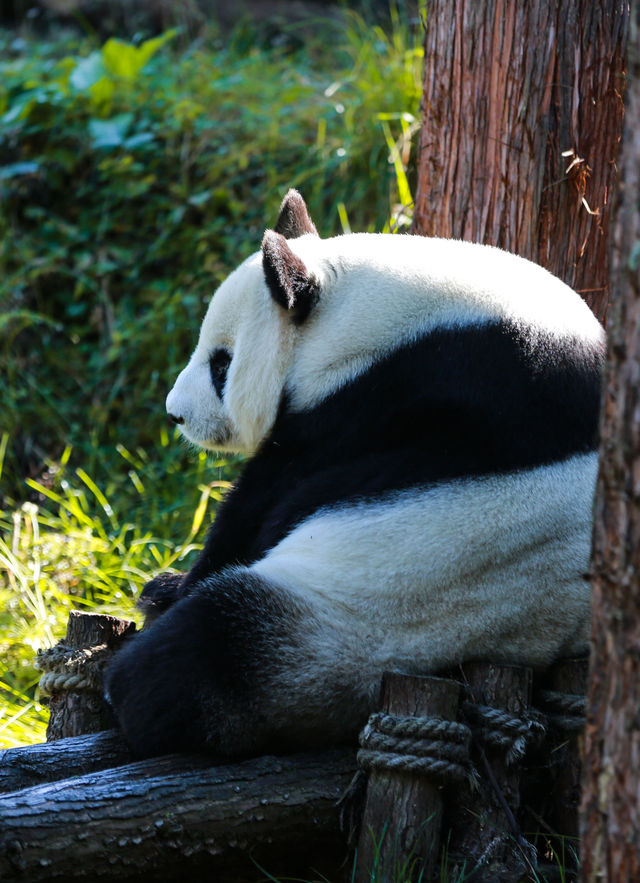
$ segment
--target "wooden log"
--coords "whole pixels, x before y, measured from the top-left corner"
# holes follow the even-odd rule
[[[132,758],[129,750],[118,731],[108,730],[103,732],[80,736],[0,751],[0,793],[29,787],[70,777],[113,767],[131,762]]]
[[[355,772],[355,752],[347,748],[283,757],[263,757],[224,766],[213,766],[205,756],[168,756],[6,794],[0,797],[0,879],[5,883],[20,881],[130,880],[145,881],[210,880],[227,883],[265,879],[257,864],[272,873],[309,875],[312,867],[337,881],[347,848],[338,830],[337,801]]]
[[[491,883],[512,883],[527,869],[529,857],[527,846],[518,840],[516,821],[520,804],[520,766],[518,762],[508,762],[506,748],[494,746],[480,735],[473,740],[472,758],[480,776],[480,783],[477,789],[461,793],[452,793],[447,808],[447,822],[450,828],[449,854],[453,864],[465,865],[467,873],[473,872],[473,881]],[[506,666],[478,662],[464,664],[459,671],[463,693],[463,702],[506,711],[517,717],[529,710],[532,686],[532,670],[526,667]],[[461,715],[473,722],[468,713]]]
[[[424,776],[402,771],[373,769],[369,775],[358,849],[357,883],[367,883],[374,878],[381,883],[394,879],[430,881],[440,862],[440,831],[442,819],[442,785]],[[452,680],[385,673],[382,685],[382,709],[390,714],[404,716],[441,718],[450,721],[456,719],[460,687]]]
[[[53,693],[50,700],[50,718],[47,730],[47,740],[52,741],[67,737],[99,732],[114,727],[113,716],[98,687],[94,689],[72,690],[61,689]],[[103,614],[89,613],[74,610],[70,612],[64,645],[72,650],[90,650],[102,647],[106,651],[101,654],[100,667],[104,667],[110,655],[117,650],[120,642],[135,631],[135,623]]]

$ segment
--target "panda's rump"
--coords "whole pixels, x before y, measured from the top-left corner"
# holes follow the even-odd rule
[[[543,664],[561,652],[584,650],[588,624],[589,592],[584,577],[589,558],[590,516],[597,464],[596,454],[585,454],[553,464],[512,473],[441,482],[346,505],[323,508],[300,524],[250,568],[255,574],[302,597],[335,624],[370,635],[378,656],[393,665],[404,654],[418,671],[461,659],[486,656]]]

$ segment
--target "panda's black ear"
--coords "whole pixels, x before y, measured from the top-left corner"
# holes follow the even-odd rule
[[[282,307],[290,313],[293,320],[297,323],[304,322],[318,299],[320,288],[318,281],[307,269],[302,260],[292,251],[283,235],[274,231],[266,230],[262,244],[263,268],[266,281],[273,299]]]
[[[294,239],[306,234],[318,235],[316,228],[311,219],[303,198],[297,190],[291,188],[287,193],[281,205],[278,219],[274,229],[278,233],[289,239]]]

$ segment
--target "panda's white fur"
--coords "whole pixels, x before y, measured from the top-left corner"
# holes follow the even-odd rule
[[[229,754],[352,738],[374,704],[384,669],[429,673],[463,660],[482,658],[540,666],[586,649],[589,618],[588,561],[596,467],[595,440],[604,333],[580,297],[539,266],[494,248],[447,240],[365,234],[319,239],[298,193],[285,198],[275,233],[268,230],[262,247],[223,282],[208,308],[194,354],[167,397],[167,409],[188,440],[203,447],[255,454],[217,517],[202,555],[188,575],[155,579],[141,598],[154,624],[119,655],[107,678],[109,695],[127,738],[140,754],[201,745]],[[224,366],[214,389],[212,360],[220,352]],[[198,712],[188,734],[181,720]]]
[[[488,646],[495,661],[523,660],[540,667],[559,655],[583,651],[588,639],[589,599],[583,577],[588,563],[592,501],[597,465],[594,453],[500,479],[494,476],[453,481],[427,490],[398,492],[375,502],[361,502],[335,510],[321,511],[301,524],[250,569],[259,576],[305,598],[311,598],[331,618],[343,618],[351,628],[370,636],[370,655],[376,659],[379,672],[397,662],[399,648],[404,648],[403,668],[418,672],[449,665],[462,658],[486,657]],[[318,659],[323,655],[322,645],[317,647]]]

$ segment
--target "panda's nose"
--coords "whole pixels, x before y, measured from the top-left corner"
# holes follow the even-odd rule
[[[177,416],[171,413],[167,413],[169,418],[174,424],[178,425],[182,425],[184,422],[184,418],[181,416]]]

